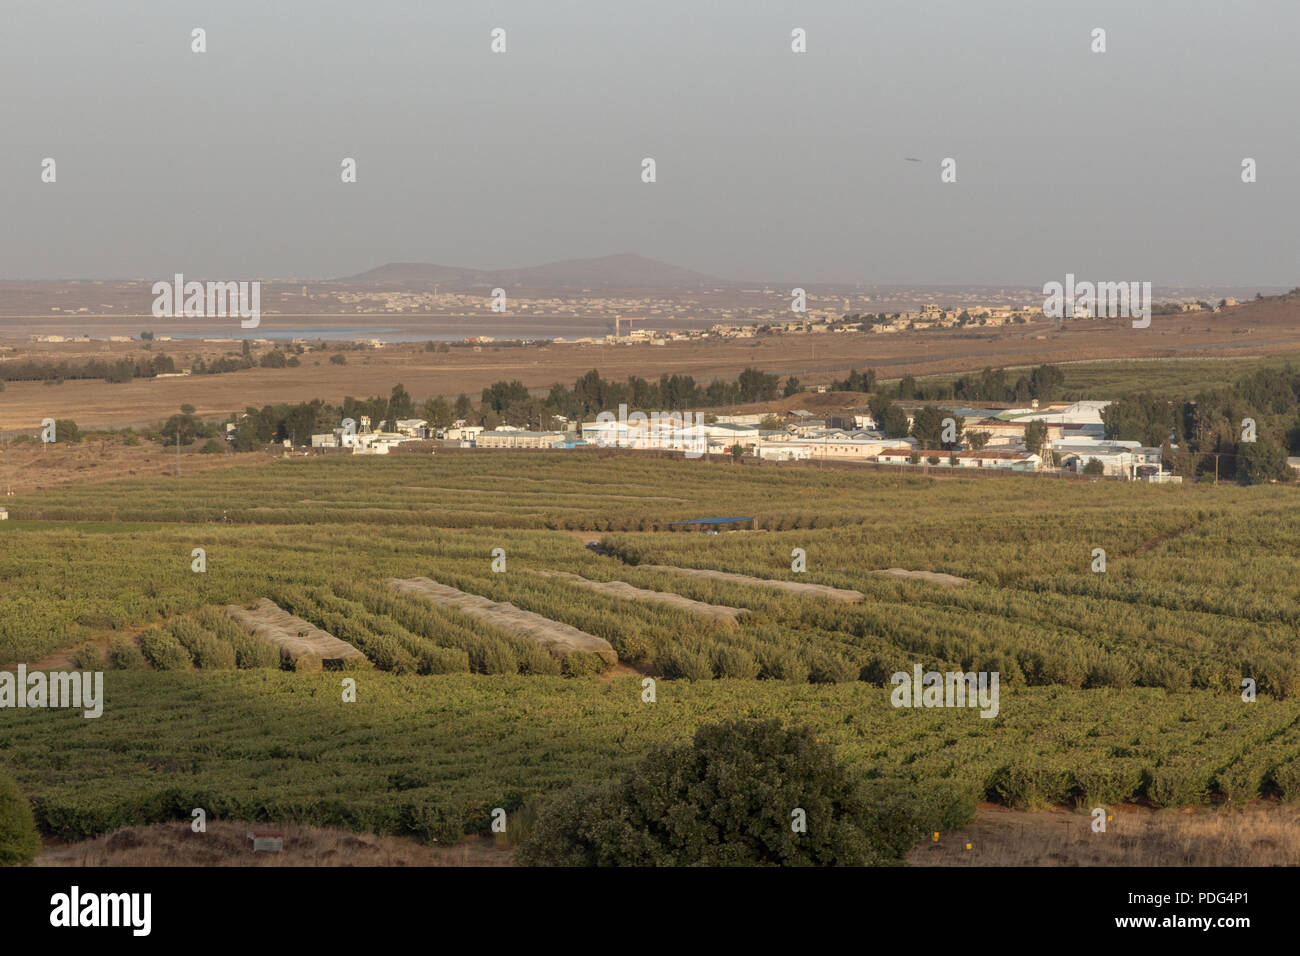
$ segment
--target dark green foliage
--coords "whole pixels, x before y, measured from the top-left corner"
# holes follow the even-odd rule
[[[192,663],[191,655],[169,630],[159,627],[152,627],[141,633],[139,638],[140,648],[144,656],[152,666],[160,670],[188,669]]]
[[[142,669],[148,667],[148,663],[138,646],[128,639],[119,637],[112,640],[109,645],[109,652],[108,657],[111,668],[115,670]]]
[[[1294,473],[1288,464],[1286,451],[1276,443],[1261,436],[1254,442],[1243,442],[1238,445],[1238,457],[1236,472],[1238,480],[1245,484],[1258,484],[1273,480],[1284,481],[1294,478]]]
[[[12,779],[0,775],[0,866],[29,865],[41,852],[41,843],[37,832],[32,809],[27,799]]]
[[[699,727],[690,743],[654,751],[630,774],[609,787],[581,787],[562,794],[543,809],[532,837],[519,851],[521,862],[530,865],[590,866],[595,865],[653,866],[860,865],[896,862],[924,832],[904,800],[871,800],[831,751],[805,727],[784,728],[779,720],[729,722]]]
[[[90,644],[80,646],[74,653],[72,659],[73,666],[80,670],[96,671],[104,669],[104,658],[98,646]]]

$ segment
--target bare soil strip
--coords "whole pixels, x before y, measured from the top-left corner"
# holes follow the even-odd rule
[[[728,572],[712,570],[653,565],[637,565],[638,569],[668,573],[676,573],[711,579],[772,588],[807,596],[818,596],[849,603],[861,602],[865,596],[859,591],[814,584],[809,584],[773,579],[766,579]]]
[[[958,587],[972,583],[969,579],[943,573],[935,572],[909,570],[898,568],[891,568],[884,570],[879,570],[872,573],[910,579],[923,580],[950,588]]]
[[[749,613],[747,609],[704,603],[670,592],[664,592],[640,588],[621,581],[599,582],[572,573],[559,571],[533,570],[532,575],[560,579],[578,586],[624,599],[649,601],[673,607],[706,617],[725,626],[735,627],[738,618]]]
[[[278,646],[282,660],[290,661],[296,671],[320,671],[326,666],[346,665],[350,662],[363,663],[366,656],[354,646],[337,638],[307,621],[290,614],[263,597],[251,610],[234,605],[225,606],[225,613],[252,634]]]
[[[408,579],[388,579],[387,584],[400,592],[411,593],[445,607],[450,607],[531,639],[545,647],[554,655],[561,658],[575,652],[595,653],[610,666],[618,664],[617,655],[608,641],[565,624],[519,608],[511,604],[494,602],[482,596],[467,593],[424,577]]]
[[[89,840],[69,843],[48,838],[36,865],[51,867],[219,866],[223,867],[370,866],[506,866],[512,863],[513,849],[502,838],[470,837],[453,845],[427,846],[414,837],[381,835],[287,823],[278,828],[283,834],[283,852],[254,852],[247,832],[269,828],[266,822],[209,820],[205,833],[195,834],[188,821],[126,827]]]
[[[1209,807],[1155,810],[1128,805],[1105,807],[1107,819],[1105,832],[1093,831],[1094,818],[1086,807],[1076,811],[1061,808],[1033,812],[983,804],[968,827],[940,834],[937,842],[929,837],[906,857],[912,866],[1120,866],[1133,867],[1214,866],[1300,866],[1300,809],[1294,805],[1258,801],[1236,810]]]

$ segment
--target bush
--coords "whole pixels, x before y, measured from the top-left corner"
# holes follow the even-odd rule
[[[853,662],[833,653],[824,653],[813,656],[809,669],[809,680],[814,683],[844,683],[858,680],[861,670],[859,666]]]
[[[341,353],[336,353],[330,357],[330,363],[332,364],[341,366],[346,365],[346,357]]]
[[[440,674],[465,673],[470,671],[470,662],[468,653],[461,648],[431,647],[421,651],[419,657],[419,671],[423,674]],[[555,664],[558,672],[558,662],[543,650],[544,655]]]
[[[77,670],[96,671],[103,670],[105,665],[103,656],[99,648],[93,644],[86,644],[76,649],[72,657],[72,664]]]
[[[865,795],[828,745],[818,742],[806,727],[784,728],[780,721],[736,721],[699,727],[691,743],[654,750],[632,773],[610,787],[574,787],[544,806],[533,835],[518,851],[524,865],[860,865],[896,862],[921,836],[915,819],[905,813],[905,800],[891,801],[885,815]],[[805,829],[795,830],[796,811],[802,811]]]
[[[563,671],[565,675],[572,677],[582,677],[598,675],[606,669],[605,661],[598,655],[594,653],[575,651],[565,656],[563,663]]]
[[[156,668],[160,670],[188,669],[192,663],[190,654],[172,634],[160,627],[152,627],[140,634],[140,648],[146,660]]]
[[[111,667],[116,670],[143,669],[147,667],[147,663],[139,647],[131,640],[119,637],[112,640],[109,645],[108,654],[108,660]]]
[[[27,799],[15,783],[7,778],[0,778],[0,866],[29,865],[38,856],[42,848],[31,807]]]
[[[698,649],[692,649],[678,646],[670,648],[658,661],[664,676],[669,679],[711,680],[714,675],[711,659],[707,653]]]
[[[200,450],[200,454],[223,454],[225,451],[225,444],[214,438],[209,438]]]
[[[758,677],[761,670],[760,666],[752,654],[744,648],[727,645],[722,645],[717,650],[715,655],[716,675],[720,678],[753,679]]]
[[[66,443],[80,443],[82,439],[81,431],[75,422],[70,420],[56,420],[55,425],[55,437],[57,442]]]

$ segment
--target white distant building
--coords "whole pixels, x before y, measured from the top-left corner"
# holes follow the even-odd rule
[[[564,443],[565,435],[561,432],[535,432],[512,428],[489,431],[481,431],[474,441],[476,448],[550,448]]]
[[[421,419],[405,419],[396,421],[395,426],[398,433],[406,435],[410,437],[423,437],[423,430],[427,425],[427,420]]]
[[[462,421],[458,421],[454,426],[443,431],[442,436],[445,440],[460,441],[474,441],[478,435],[485,430],[482,426],[472,425],[467,425]]]

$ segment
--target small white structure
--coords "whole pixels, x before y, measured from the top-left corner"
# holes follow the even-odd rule
[[[8,520],[9,515],[7,509],[0,508],[0,520]]]
[[[565,441],[564,433],[557,432],[535,432],[516,429],[500,429],[493,431],[481,431],[475,440],[475,448],[550,448]]]

